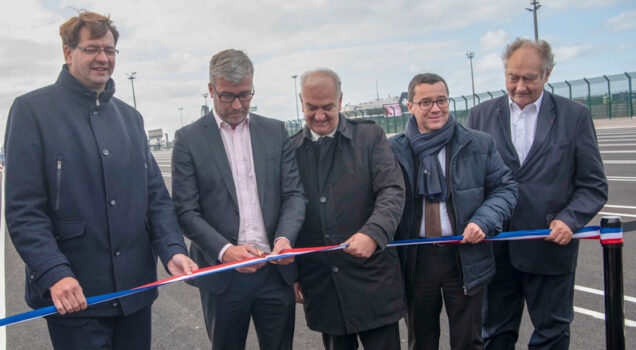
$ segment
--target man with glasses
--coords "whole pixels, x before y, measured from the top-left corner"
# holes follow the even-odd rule
[[[548,42],[517,39],[507,47],[503,55],[507,95],[483,103],[471,109],[467,123],[469,127],[486,132],[494,137],[504,161],[510,168],[519,184],[519,205],[504,230],[552,229],[550,235],[544,240],[498,242],[493,245],[496,258],[496,276],[487,288],[484,309],[484,336],[487,349],[515,349],[525,302],[534,328],[528,346],[533,349],[568,349],[570,339],[570,324],[574,318],[573,301],[575,273],[579,242],[572,239],[573,233],[586,225],[606,203],[608,189],[590,112],[583,104],[543,91],[554,64],[554,59]]]
[[[462,244],[429,244],[400,248],[400,256],[405,277],[407,308],[407,321],[410,349],[437,349],[439,345],[440,326],[439,320],[442,304],[446,307],[450,331],[450,344],[452,349],[483,349],[481,329],[483,291],[486,284],[495,274],[494,258],[490,243],[481,242],[487,237],[495,235],[501,231],[503,221],[509,218],[516,204],[517,186],[498,153],[493,138],[483,133],[469,130],[460,125],[449,112],[448,88],[445,81],[435,73],[416,74],[408,86],[408,108],[411,114],[404,133],[391,137],[390,142],[397,159],[401,166],[406,186],[406,199],[404,212],[395,239],[435,238],[463,234]]]
[[[60,26],[65,63],[56,83],[17,98],[10,111],[5,142],[7,160],[6,175],[6,217],[11,239],[26,265],[26,302],[35,309],[54,304],[59,314],[46,319],[54,349],[151,349],[151,304],[158,295],[155,289],[88,307],[85,296],[93,296],[133,288],[156,280],[156,255],[160,257],[167,271],[174,275],[188,273],[198,267],[188,256],[172,203],[157,164],[149,150],[141,115],[135,109],[114,97],[114,82],[111,78],[116,61],[118,32],[109,18],[92,12],[81,12]]]
[[[271,253],[277,254],[293,245],[304,218],[306,203],[292,145],[283,122],[249,113],[250,102],[254,95],[252,62],[244,52],[230,49],[222,51],[213,56],[210,63],[209,91],[214,103],[212,111],[193,123],[178,130],[176,134],[172,160],[172,188],[177,214],[185,235],[192,241],[190,252],[193,259],[202,267],[226,263]],[[195,280],[194,284],[199,288],[206,328],[213,349],[244,349],[249,325],[252,318],[261,349],[291,349],[294,331],[295,301],[292,286],[298,275],[291,257],[244,267]]]

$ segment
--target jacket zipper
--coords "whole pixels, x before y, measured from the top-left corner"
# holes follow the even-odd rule
[[[449,161],[452,163],[449,166],[449,178],[453,171],[453,160],[456,154],[458,154],[461,149],[465,147],[466,143],[470,142],[470,138],[468,141],[463,144],[459,146],[455,154],[451,154]],[[464,281],[464,275],[463,268],[464,264],[461,258],[461,255],[458,248],[458,256],[460,263],[460,270],[461,274],[462,282]],[[449,182],[449,186],[450,196],[453,197],[453,190],[452,182],[452,178]],[[462,285],[463,292],[466,297],[468,295],[467,290],[465,283],[464,282]],[[456,205],[455,207],[456,202],[453,198],[452,204],[454,212],[457,213]],[[456,222],[454,227],[458,227],[457,222]],[[457,214],[455,214],[456,219],[457,221]]]
[[[57,188],[55,207],[56,212],[59,208],[60,199],[61,193],[61,185],[62,165],[62,161],[61,157],[58,157],[57,162],[56,182]]]

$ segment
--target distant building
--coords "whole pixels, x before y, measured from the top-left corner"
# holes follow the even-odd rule
[[[400,116],[404,113],[408,113],[407,105],[408,97],[408,93],[404,92],[399,96],[394,96],[360,103],[355,105],[347,104],[343,106],[342,111],[344,115],[351,118],[360,117],[380,117],[378,116],[389,117]]]

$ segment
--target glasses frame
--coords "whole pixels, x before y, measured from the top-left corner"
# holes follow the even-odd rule
[[[425,100],[417,102],[413,102],[418,105],[420,109],[425,110],[431,110],[436,103],[438,107],[440,109],[448,108],[449,106],[450,99],[447,97],[443,98],[441,98],[433,100]],[[425,103],[427,104],[430,103],[432,104],[428,107],[426,107],[421,104]],[[440,105],[440,102],[445,102],[444,105]]]
[[[119,50],[115,48],[109,48],[110,47],[105,48],[101,48],[90,46],[89,47],[75,46],[75,48],[79,50],[88,55],[99,55],[99,53],[104,52],[105,56],[113,57],[119,54]],[[91,52],[87,52],[87,50],[91,50],[93,49],[97,49],[97,51],[93,53]],[[114,51],[111,53],[106,51],[106,50],[110,50],[112,49]]]
[[[221,94],[218,92],[214,86],[212,86],[212,88],[215,94],[219,98],[220,102],[225,103],[231,104],[232,103],[237,99],[237,97],[240,102],[249,102],[254,97],[255,93],[255,89],[253,87],[251,91],[252,92],[247,93],[248,95],[249,93],[249,98],[241,98],[240,94],[241,95],[246,93],[247,92],[243,92],[237,95],[238,94],[228,93],[230,92],[225,92]],[[223,101],[224,97],[229,97],[231,94],[232,98],[232,99],[228,101]]]

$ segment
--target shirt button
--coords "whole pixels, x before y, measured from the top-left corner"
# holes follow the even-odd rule
[[[116,200],[110,200],[109,204],[112,206],[115,206],[116,204]]]
[[[92,114],[96,116],[99,114],[98,111],[93,111]]]
[[[110,153],[111,152],[107,149],[103,149],[102,153],[103,153],[104,156],[108,156]]]
[[[34,274],[31,274],[30,277],[31,280],[34,280],[35,278]]]
[[[332,269],[332,271],[336,273],[339,272],[339,268],[336,266],[335,265]]]
[[[330,238],[330,234],[327,232],[325,232],[324,237],[326,238]]]
[[[117,307],[119,305],[118,301],[113,301],[112,304],[113,307]]]
[[[321,196],[323,197],[320,197],[319,201],[324,204],[325,202],[326,204],[327,198],[325,196]]]
[[[114,251],[113,255],[115,256],[119,256],[120,255],[120,251],[119,250],[115,250],[117,251]]]

